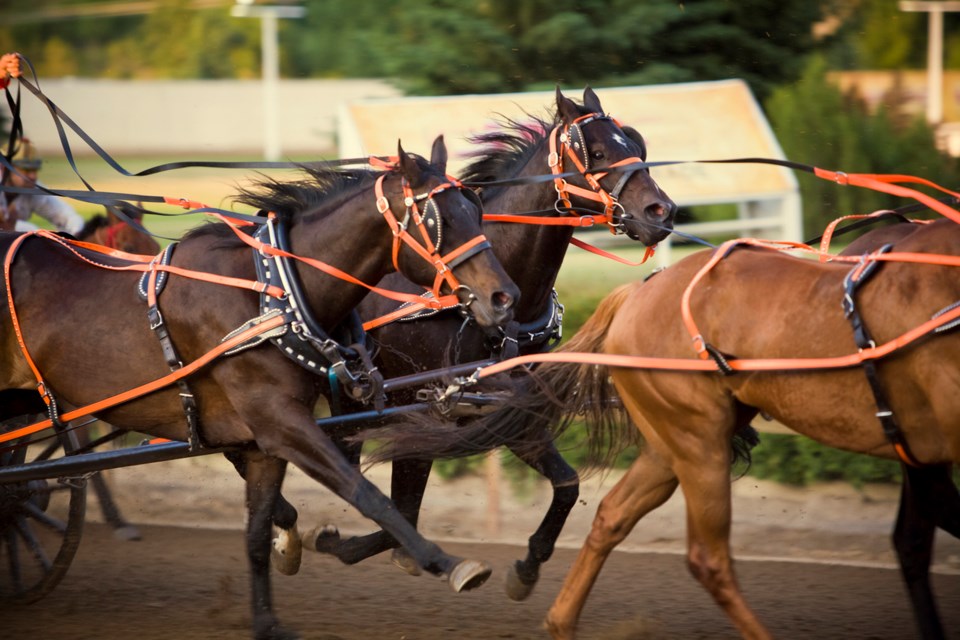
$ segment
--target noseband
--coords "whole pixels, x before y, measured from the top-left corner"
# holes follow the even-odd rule
[[[623,207],[619,202],[620,195],[631,177],[638,169],[624,170],[614,189],[609,192],[603,188],[599,181],[610,172],[587,173],[590,169],[590,157],[583,133],[583,127],[591,122],[608,119],[621,128],[621,123],[614,118],[601,113],[589,113],[578,118],[568,125],[557,125],[549,136],[550,150],[548,163],[554,176],[564,174],[563,164],[565,155],[583,176],[590,188],[586,189],[569,184],[565,179],[559,177],[553,178],[558,197],[555,207],[560,212],[571,210],[570,194],[604,204],[604,214],[593,217],[596,221],[606,223],[613,234],[625,234],[626,229],[622,221],[625,212]],[[610,165],[610,169],[630,164],[643,162],[642,158],[634,156],[623,159]],[[616,215],[619,208],[620,215]],[[561,148],[558,153],[558,144]]]

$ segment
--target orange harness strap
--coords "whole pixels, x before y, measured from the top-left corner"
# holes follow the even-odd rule
[[[845,368],[861,365],[865,360],[883,358],[923,337],[936,329],[960,318],[960,305],[883,344],[847,355],[822,358],[735,359],[729,361],[729,366],[736,371],[746,372],[803,371]],[[485,378],[525,364],[552,362],[601,365],[610,367],[695,372],[716,373],[718,369],[716,363],[698,358],[669,358],[574,352],[558,353],[554,352],[520,356],[479,369],[476,373],[477,378]]]
[[[814,174],[822,179],[830,180],[842,185],[850,185],[863,187],[898,196],[912,198],[922,203],[931,209],[955,221],[960,223],[960,212],[937,200],[917,190],[901,186],[897,183],[921,184],[937,190],[956,198],[960,198],[960,193],[942,187],[928,180],[910,175],[889,174],[849,174],[838,171],[830,171],[814,167]]]
[[[62,421],[67,422],[74,419],[99,412],[168,386],[192,374],[225,353],[256,336],[271,330],[289,321],[285,316],[278,314],[231,336],[203,355],[179,369],[161,378],[72,411],[66,413],[61,416]],[[8,432],[0,434],[0,444],[36,433],[52,426],[52,420],[46,420]]]
[[[483,214],[483,221],[488,222],[531,224],[543,226],[571,226],[581,228],[591,227],[597,224],[609,222],[609,216],[600,214],[563,217],[562,218],[533,216],[516,214]]]
[[[640,262],[630,261],[585,242],[577,238],[571,238],[570,243],[580,248],[595,254],[615,261],[628,266],[639,266],[645,263],[648,259],[654,255],[655,250],[655,246],[647,246],[643,257]]]

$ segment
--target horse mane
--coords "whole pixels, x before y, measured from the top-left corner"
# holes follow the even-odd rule
[[[301,170],[306,176],[296,180],[285,181],[261,175],[261,179],[246,187],[239,188],[237,194],[231,198],[233,202],[249,206],[260,211],[274,212],[280,219],[290,222],[314,215],[322,216],[334,210],[336,206],[331,206],[339,197],[351,195],[372,185],[381,172],[369,169],[340,169],[318,168],[301,165]],[[227,242],[236,235],[225,225],[215,221],[195,227],[185,234],[183,239],[199,236],[217,236]],[[426,160],[418,156],[414,156],[423,170],[431,166]]]
[[[108,226],[109,222],[107,218],[104,214],[96,214],[85,222],[83,227],[77,235],[76,237],[81,240],[89,238],[100,228]]]
[[[482,133],[468,138],[469,143],[482,147],[477,151],[472,152],[468,155],[474,159],[464,170],[460,179],[467,182],[480,182],[493,180],[514,174],[525,165],[545,141],[560,119],[555,114],[551,122],[528,113],[529,121],[523,122],[502,116],[498,121],[503,126],[504,130]]]

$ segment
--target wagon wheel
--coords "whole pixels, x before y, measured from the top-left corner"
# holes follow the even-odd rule
[[[52,590],[64,576],[72,561],[80,542],[86,505],[86,493],[85,482],[54,478],[26,481],[0,485],[0,604],[9,603],[27,604],[39,600]],[[60,455],[62,451],[72,452],[78,447],[73,432],[67,432],[47,444],[21,446],[10,451],[0,452],[0,467],[41,461]],[[16,425],[9,421],[0,424],[0,432],[23,423],[20,419]]]

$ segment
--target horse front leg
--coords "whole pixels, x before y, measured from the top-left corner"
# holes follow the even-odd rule
[[[673,466],[685,495],[688,535],[688,568],[693,575],[710,594],[745,639],[767,640],[772,636],[746,602],[736,579],[730,547],[731,501],[729,444],[716,437],[708,441],[703,439],[693,445],[699,454],[678,459]]]
[[[633,463],[626,473],[601,501],[592,524],[592,528],[547,615],[544,626],[555,640],[572,640],[575,636],[577,623],[590,591],[598,576],[606,559],[616,546],[623,541],[641,518],[664,503],[675,492],[678,482],[672,470],[651,450],[647,449]]]
[[[284,575],[294,575],[299,572],[302,556],[302,548],[301,537],[297,529],[298,511],[278,492],[275,500],[271,523],[279,529],[277,537],[272,541],[271,563],[276,570]],[[224,457],[233,464],[239,475],[246,480],[247,476],[247,458],[244,452],[225,452]]]
[[[518,446],[509,448],[515,455],[550,481],[553,491],[552,501],[538,528],[529,539],[527,557],[514,563],[509,569],[506,584],[507,595],[514,601],[524,601],[531,593],[539,578],[540,568],[553,554],[556,542],[571,510],[579,497],[579,476],[558,451],[555,445],[551,442],[548,447],[532,452]]]
[[[248,522],[246,536],[247,550],[251,573],[252,603],[254,637],[258,640],[291,640],[299,636],[281,627],[273,611],[270,578],[271,539],[274,513],[286,467],[286,461],[253,450],[243,452],[244,476],[246,480],[246,504],[248,512]]]
[[[910,597],[914,615],[922,638],[929,640],[938,640],[946,637],[930,582],[929,572],[932,559],[935,529],[939,525],[956,536],[958,520],[960,516],[960,498],[951,478],[951,464],[919,468],[903,465],[903,476],[900,505],[893,535],[893,541],[902,574]]]
[[[303,544],[307,549],[332,555],[345,564],[354,564],[387,550],[394,549],[390,560],[393,564],[414,577],[422,574],[421,568],[405,548],[399,545],[395,538],[382,529],[366,535],[342,538],[334,525],[323,525],[306,532],[303,537]],[[420,508],[432,465],[431,460],[400,460],[393,462],[391,481],[391,497],[401,515],[413,526],[417,526]]]
[[[317,429],[310,415],[306,413],[301,420],[285,422],[283,427],[260,431],[257,437],[258,446],[276,456],[292,462],[308,475],[331,490],[354,507],[364,516],[379,524],[383,530],[407,550],[418,566],[432,574],[447,578],[452,589],[458,592],[479,587],[488,579],[492,569],[487,563],[459,558],[446,554],[435,544],[424,539],[398,509],[396,505],[347,460],[328,435]]]

